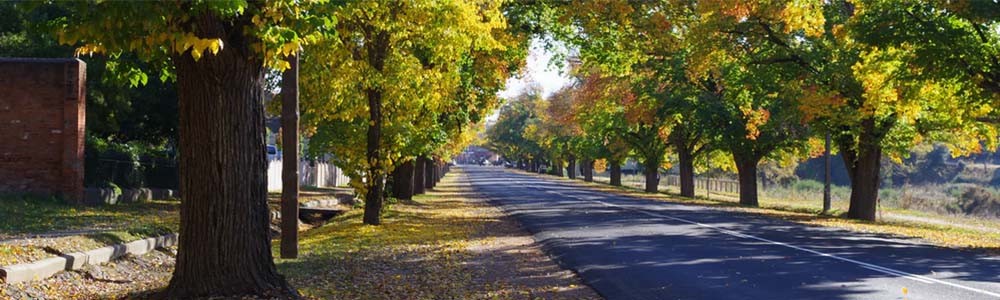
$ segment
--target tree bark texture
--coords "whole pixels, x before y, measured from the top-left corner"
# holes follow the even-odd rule
[[[442,169],[440,160],[438,158],[434,158],[432,159],[433,165],[433,184],[435,188],[438,183],[439,183],[442,176]]]
[[[413,195],[425,194],[425,175],[426,173],[424,169],[425,167],[425,162],[422,157],[418,157],[413,160],[414,167],[413,176]]]
[[[383,204],[383,199],[385,176],[382,172],[381,147],[382,111],[381,112],[382,98],[382,94],[380,90],[371,89],[366,92],[368,100],[369,110],[369,124],[367,130],[367,138],[366,153],[368,164],[368,169],[365,175],[368,177],[367,186],[367,191],[365,197],[363,220],[364,224],[373,225],[379,225],[381,221],[381,212]]]
[[[658,192],[659,180],[659,159],[653,158],[647,158],[644,162],[645,187],[644,191],[650,193],[654,193]]]
[[[424,161],[424,167],[425,165],[424,171],[425,189],[428,190],[433,189],[435,184],[434,177],[434,165],[433,160],[426,156],[422,158]]]
[[[694,197],[695,195],[694,177],[693,156],[689,151],[679,151],[678,155],[679,157],[679,170],[680,188],[681,196],[688,197]]]
[[[369,119],[367,131],[366,156],[368,164],[366,188],[363,223],[370,225],[379,225],[381,221],[381,211],[383,206],[385,182],[384,163],[382,157],[383,150],[381,145],[383,121],[382,105],[383,101],[383,91],[378,87],[372,87],[365,90],[368,103]],[[378,72],[383,72],[385,60],[389,51],[389,34],[384,31],[376,33],[365,33],[371,39],[364,41],[369,65]]]
[[[609,160],[608,165],[609,163],[609,169],[610,185],[617,186],[621,186],[622,184],[621,180],[622,174],[621,166],[619,161],[615,160]]]
[[[405,200],[412,200],[414,185],[414,171],[413,160],[407,160],[399,165],[393,172],[393,177],[392,194],[394,198]]]
[[[295,298],[297,293],[277,271],[272,258],[266,185],[266,161],[263,98],[265,67],[250,47],[251,43],[240,30],[250,24],[221,20],[209,14],[192,19],[197,36],[222,38],[227,47],[215,55],[207,54],[196,61],[188,54],[177,55],[173,59],[176,68],[179,111],[179,168],[181,203],[179,247],[173,276],[164,294],[166,298],[179,299],[202,297],[232,297],[242,295],[266,295],[270,297]]]
[[[757,166],[760,158],[750,158],[734,156],[738,173],[738,179],[740,188],[739,193],[739,201],[741,205],[759,207],[757,188]]]
[[[872,221],[876,220],[878,193],[880,182],[881,159],[882,151],[877,142],[863,140],[856,150],[841,146],[841,151],[852,185],[848,218]]]
[[[592,182],[593,180],[593,168],[594,160],[592,159],[587,159],[581,162],[581,172],[584,178],[585,183],[586,182]]]
[[[299,123],[298,70],[298,56],[288,57],[290,68],[284,72],[282,80],[282,109],[281,122],[283,151],[282,156],[282,188],[280,209],[281,215],[281,221],[280,254],[282,258],[297,258],[298,254],[299,204],[298,196],[299,192],[299,138],[298,133]]]

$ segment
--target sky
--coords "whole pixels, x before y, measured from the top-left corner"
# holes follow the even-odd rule
[[[507,80],[506,89],[498,94],[502,98],[509,98],[517,95],[531,82],[537,82],[543,87],[543,95],[547,97],[570,82],[567,72],[569,66],[564,66],[562,74],[556,66],[550,66],[549,64],[553,57],[553,53],[547,51],[542,47],[542,43],[537,40],[533,40],[526,66],[526,71],[522,78],[511,78]]]

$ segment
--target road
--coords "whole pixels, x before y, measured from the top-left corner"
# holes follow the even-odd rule
[[[481,194],[517,219],[558,263],[580,275],[586,283],[608,299],[1000,299],[1000,258],[929,245],[913,239],[857,233],[699,206],[653,201],[590,190],[564,182],[517,173],[491,167],[465,166],[459,171]]]

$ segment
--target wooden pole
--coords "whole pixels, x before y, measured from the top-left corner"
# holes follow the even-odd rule
[[[831,137],[829,133],[827,133],[825,139],[825,150],[824,154],[825,166],[823,207],[823,213],[828,212],[831,208],[831,148]]]
[[[282,173],[281,218],[281,228],[280,257],[285,258],[298,258],[298,220],[299,210],[298,197],[299,189],[298,158],[299,146],[298,135],[299,123],[298,74],[298,55],[289,57],[290,68],[284,72],[282,80],[282,114],[281,118],[283,154]]]

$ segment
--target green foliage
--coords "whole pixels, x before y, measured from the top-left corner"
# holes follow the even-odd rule
[[[99,138],[88,134],[85,141],[85,155],[84,160],[85,166],[84,185],[88,187],[108,187],[139,188],[144,187],[177,189],[178,185],[176,158],[176,154],[173,149],[165,147],[156,147],[140,142],[121,143],[109,138]]]
[[[539,88],[526,90],[521,94],[512,99],[508,99],[500,109],[497,121],[493,126],[487,129],[488,147],[508,159],[528,161],[543,158],[545,154],[541,145],[534,140],[528,138],[526,132],[531,125],[540,123],[539,108],[543,104]]]

